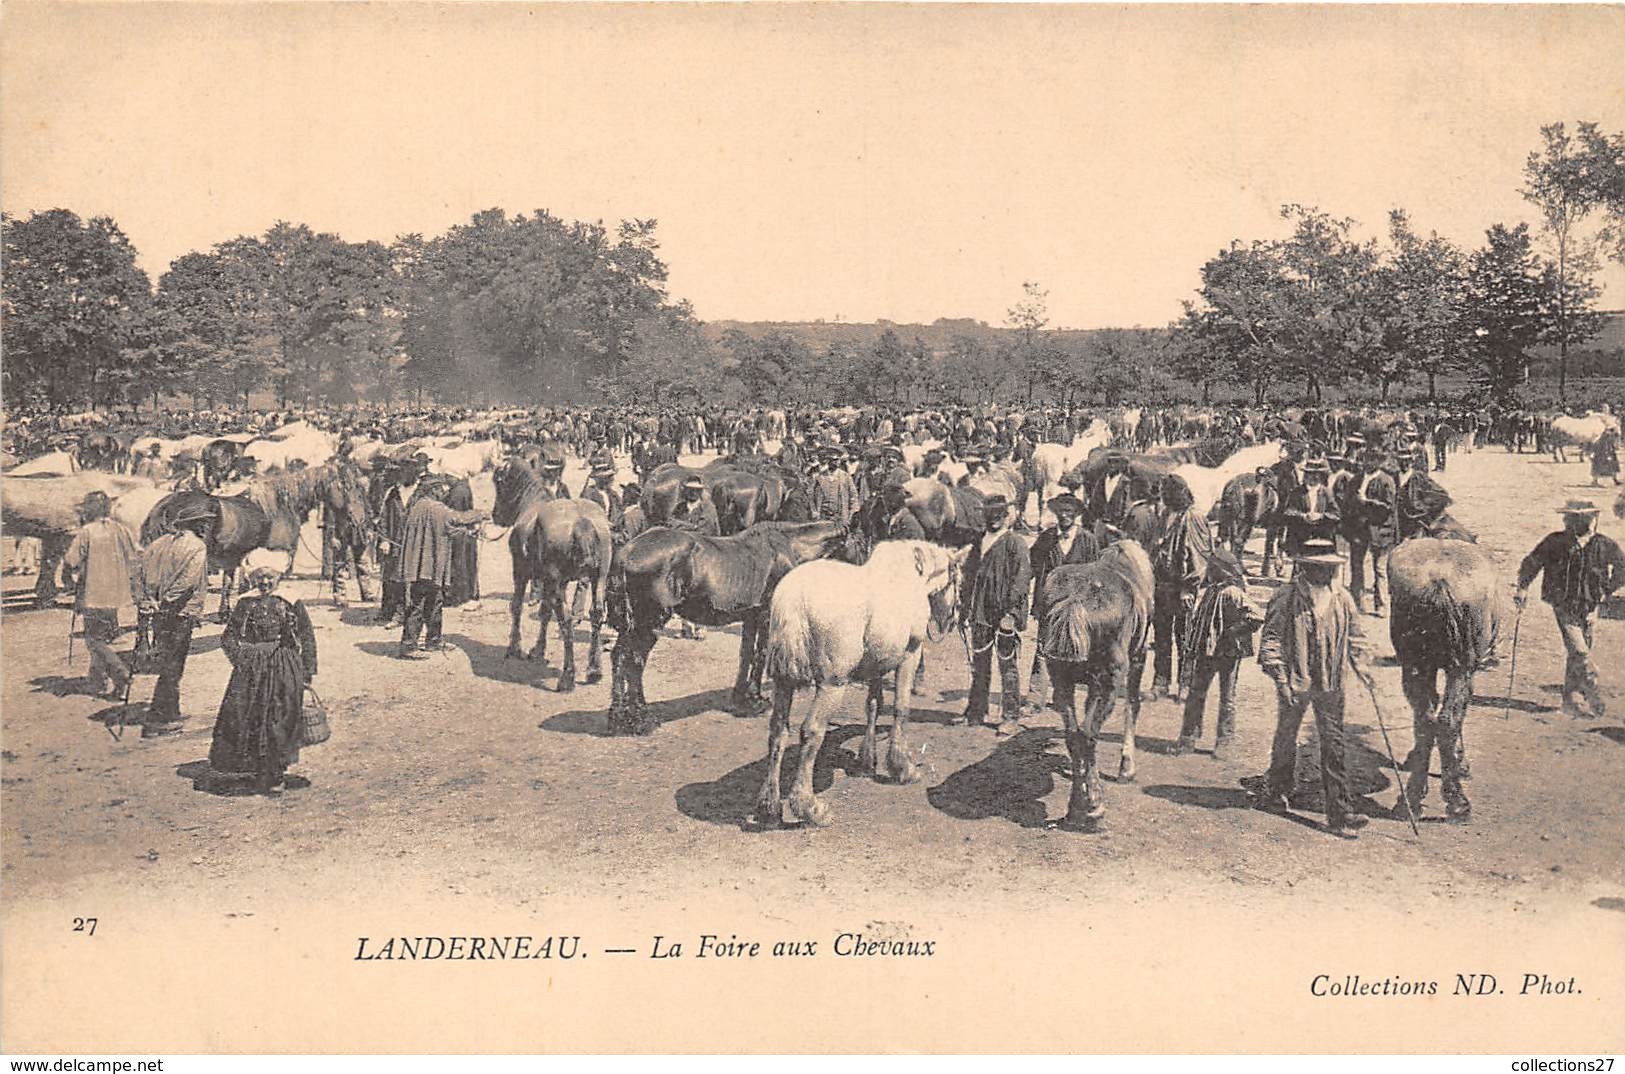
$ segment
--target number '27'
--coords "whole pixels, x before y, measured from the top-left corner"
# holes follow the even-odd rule
[[[93,936],[95,932],[98,920],[95,916],[87,918],[73,918],[73,932],[81,932]]]

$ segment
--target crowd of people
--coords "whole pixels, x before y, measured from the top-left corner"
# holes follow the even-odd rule
[[[1110,544],[1130,537],[1146,549],[1153,567],[1152,694],[1181,700],[1185,709],[1174,753],[1191,753],[1204,734],[1208,693],[1219,684],[1213,756],[1234,757],[1239,667],[1253,658],[1277,688],[1277,726],[1269,766],[1255,789],[1260,808],[1282,809],[1290,793],[1299,726],[1313,710],[1329,828],[1348,836],[1365,822],[1351,807],[1346,778],[1344,698],[1350,675],[1362,680],[1367,619],[1386,614],[1386,557],[1402,541],[1429,536],[1472,538],[1449,517],[1451,497],[1441,483],[1452,453],[1499,442],[1507,451],[1539,450],[1550,417],[1502,408],[1277,409],[1121,408],[1103,412],[989,409],[728,411],[719,415],[551,409],[484,411],[440,407],[393,412],[343,407],[255,416],[234,410],[194,412],[140,424],[145,435],[269,432],[296,419],[334,432],[340,460],[363,438],[397,443],[454,429],[472,438],[496,438],[535,467],[537,496],[588,498],[603,507],[619,545],[637,536],[641,487],[659,468],[701,451],[756,456],[772,441],[776,464],[804,481],[808,516],[845,523],[876,541],[934,536],[911,502],[910,484],[923,476],[957,488],[992,466],[1022,467],[1041,443],[1070,444],[1100,418],[1113,434],[1098,463],[1069,473],[1065,492],[1039,504],[1044,526],[1033,535],[1024,494],[983,496],[981,527],[964,567],[959,614],[970,662],[970,687],[961,720],[1009,734],[1053,703],[1044,656],[1034,645],[1023,697],[1023,636],[1046,612],[1046,578],[1060,567],[1091,562]],[[323,514],[323,571],[342,605],[353,577],[363,602],[378,601],[377,623],[400,627],[399,656],[417,660],[442,647],[442,608],[479,599],[479,511],[468,480],[432,473],[428,454],[374,454],[365,465],[370,524],[360,529],[340,511]],[[119,607],[133,602],[140,611],[137,652],[159,675],[141,737],[164,738],[181,730],[180,684],[207,588],[209,511],[184,512],[144,550],[109,513],[106,494],[90,494],[67,557],[91,655],[90,691],[125,697],[133,665],[113,649]],[[311,737],[302,712],[318,666],[314,633],[304,607],[275,593],[288,559],[256,554],[244,566],[253,591],[228,617],[224,646],[234,670],[216,720],[206,789],[292,789],[303,784],[287,772]],[[1576,716],[1602,713],[1591,649],[1597,607],[1625,581],[1620,546],[1595,531],[1596,504],[1577,501],[1565,508],[1566,527],[1537,545],[1518,571],[1518,606],[1538,575],[1569,655],[1564,708]],[[1262,575],[1291,574],[1264,608],[1254,603],[1237,546],[1227,548],[1179,475],[1143,470],[1135,461],[1162,444],[1217,443],[1220,450],[1279,440],[1282,456],[1265,474],[1277,505],[1266,520]],[[6,422],[7,450],[22,453],[84,440],[86,428],[34,414]],[[723,532],[704,480],[690,475],[663,525],[715,537]],[[1614,439],[1593,452],[1593,474],[1618,477]],[[572,491],[561,480],[570,452],[588,462],[587,483]],[[1464,820],[1471,810],[1458,784],[1447,795],[1447,815]],[[629,459],[634,480],[623,481],[618,458]]]

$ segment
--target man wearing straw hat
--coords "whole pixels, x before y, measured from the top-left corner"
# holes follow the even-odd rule
[[[624,507],[620,495],[613,486],[616,471],[614,460],[606,455],[593,461],[590,473],[590,483],[582,490],[581,499],[597,503],[604,508],[612,533],[618,534],[622,526],[624,514]]]
[[[1616,542],[1596,530],[1599,509],[1592,501],[1570,499],[1560,511],[1565,528],[1545,536],[1520,564],[1515,602],[1521,611],[1528,599],[1528,589],[1537,574],[1543,574],[1541,599],[1551,605],[1567,654],[1563,698],[1564,712],[1571,716],[1601,716],[1606,713],[1591,655],[1597,608],[1625,583],[1625,556]]]
[[[1333,583],[1343,559],[1330,541],[1311,540],[1294,557],[1293,578],[1270,600],[1259,641],[1259,664],[1276,685],[1278,722],[1273,741],[1269,768],[1255,801],[1257,808],[1284,814],[1294,783],[1298,733],[1307,710],[1313,706],[1319,745],[1327,824],[1331,833],[1350,838],[1368,823],[1367,817],[1353,813],[1347,785],[1344,727],[1345,671],[1358,673],[1365,645],[1358,612],[1347,590]]]
[[[145,550],[140,567],[141,611],[151,619],[152,643],[159,663],[159,676],[152,702],[143,721],[142,738],[154,738],[180,734],[184,718],[180,711],[180,688],[194,628],[202,620],[207,581],[207,547],[203,537],[216,522],[209,500],[184,506],[171,521],[175,530],[154,540]]]
[[[91,490],[78,508],[82,524],[64,557],[64,564],[77,578],[76,608],[85,625],[85,637],[91,660],[86,688],[93,694],[102,694],[111,681],[111,697],[121,697],[131,670],[110,646],[119,630],[118,609],[127,602],[139,605],[142,594],[137,580],[140,555],[132,535],[122,523],[109,517],[111,503],[105,491]]]

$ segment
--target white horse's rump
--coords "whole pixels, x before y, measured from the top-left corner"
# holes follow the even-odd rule
[[[880,542],[862,567],[822,559],[795,568],[780,582],[770,603],[766,666],[777,683],[769,739],[768,769],[754,818],[760,827],[777,827],[782,821],[780,772],[788,739],[791,709],[798,686],[814,686],[814,701],[802,724],[800,764],[789,798],[793,815],[812,824],[828,823],[828,808],[813,794],[813,767],[832,712],[847,682],[875,682],[895,671],[894,720],[887,765],[895,782],[910,783],[920,776],[905,743],[909,688],[933,619],[933,600],[943,604],[943,593],[955,583],[965,551],[957,553],[924,541]],[[873,771],[877,763],[875,732],[878,713],[870,709],[860,761]],[[940,607],[935,618],[945,618]]]

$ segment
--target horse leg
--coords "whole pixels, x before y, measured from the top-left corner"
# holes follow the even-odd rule
[[[608,573],[604,570],[592,585],[591,624],[586,682],[590,684],[596,684],[602,680],[601,656],[603,627],[606,603]]]
[[[1092,742],[1088,742],[1076,713],[1076,679],[1074,666],[1056,660],[1049,665],[1049,672],[1055,694],[1055,703],[1062,716],[1065,740],[1071,764],[1072,783],[1067,812],[1062,823],[1067,828],[1087,828],[1091,805],[1089,794],[1089,779],[1093,771],[1094,752]]]
[[[512,595],[510,601],[511,625],[509,644],[505,653],[505,659],[523,657],[521,624],[529,580],[516,573]]]
[[[920,769],[910,755],[906,734],[913,680],[922,655],[922,646],[916,645],[906,653],[897,671],[894,686],[894,716],[887,761],[889,773],[894,782],[904,785],[916,782],[920,779]]]
[[[553,613],[558,622],[564,656],[563,667],[556,688],[557,692],[564,693],[573,691],[576,685],[576,667],[574,653],[573,631],[575,619],[574,612],[566,595],[565,585],[560,584],[555,587],[553,597]]]
[[[42,540],[35,591],[36,606],[43,609],[52,605],[58,593],[57,576],[67,546],[54,547],[49,543]]]
[[[1119,773],[1119,782],[1133,782],[1136,777],[1136,726],[1141,704],[1139,684],[1140,674],[1135,668],[1135,662],[1131,662],[1128,684],[1126,689],[1128,703],[1126,712]],[[1115,691],[1121,679],[1120,668],[1114,667],[1108,678],[1108,697],[1112,699],[1106,710],[1108,716],[1115,701]],[[1144,659],[1143,652],[1136,662],[1143,668]],[[1095,725],[1095,735],[1099,734],[1099,725]]]
[[[1097,752],[1099,735],[1114,710],[1116,700],[1115,673],[1094,675],[1089,685],[1085,722],[1081,728],[1086,810],[1080,820],[1091,825],[1105,815],[1104,793],[1098,769]]]
[[[223,569],[222,581],[221,600],[219,616],[222,623],[228,622],[230,613],[230,598],[235,578],[235,566],[228,566]]]
[[[750,694],[751,675],[755,665],[761,609],[753,609],[745,613],[741,621],[741,636],[736,679],[730,701],[735,716],[746,717],[756,715],[759,709]]]
[[[633,631],[629,631],[630,641],[627,663],[628,682],[623,702],[627,711],[627,729],[631,734],[644,735],[652,733],[658,725],[658,720],[650,718],[643,685],[643,676],[649,655],[656,642],[656,635],[653,629],[640,627]]]
[[[871,775],[878,777],[879,771],[877,736],[877,728],[879,713],[883,704],[883,678],[878,677],[867,681],[866,686],[865,712],[866,724],[864,739],[859,751],[858,762],[861,769]]]
[[[1412,810],[1419,810],[1427,794],[1430,763],[1435,743],[1439,738],[1437,670],[1406,666],[1402,670],[1402,688],[1413,712],[1413,747],[1399,766],[1406,775],[1400,792],[1408,799]]]
[[[545,664],[548,629],[561,597],[558,591],[560,587],[556,580],[539,577],[535,587],[539,597],[538,617],[540,621],[538,639],[525,658]]]
[[[812,706],[802,725],[797,776],[789,797],[790,810],[794,816],[812,826],[827,826],[831,820],[829,806],[814,793],[814,768],[825,736],[829,714],[839,702],[842,691],[840,684],[820,684],[816,686]]]
[[[759,711],[767,706],[762,687],[765,670],[767,651],[767,615],[761,612],[758,616],[757,634],[755,639],[752,666],[749,673],[749,690],[752,703]]]

